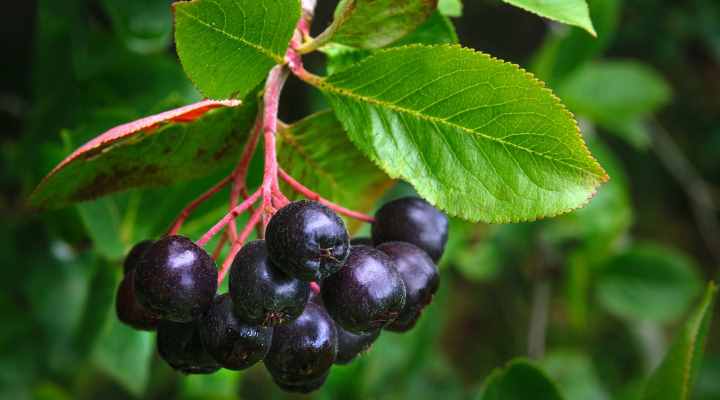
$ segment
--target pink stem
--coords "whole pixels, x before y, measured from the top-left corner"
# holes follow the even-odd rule
[[[316,294],[319,294],[321,290],[321,289],[318,283],[316,282],[310,282],[310,287],[312,291]]]
[[[221,284],[230,268],[236,256],[248,238],[254,227],[260,222],[261,212],[262,209],[257,209],[251,216],[247,224],[236,241],[232,245],[230,252],[224,261],[218,275],[218,285]]]
[[[226,230],[226,234],[222,235],[216,246],[216,247],[213,252],[212,257],[215,260],[217,260],[221,254],[224,247],[228,240],[229,232],[228,234]]]
[[[262,126],[262,117],[258,115],[252,131],[244,147],[239,163],[233,173],[229,208],[232,209],[239,203],[240,196],[243,195],[247,198],[246,184],[247,172],[254,153],[258,143]],[[231,220],[229,227],[230,236],[234,242],[237,238],[237,229],[235,221]]]
[[[270,217],[274,211],[272,203],[272,194],[274,185],[276,185],[278,171],[275,134],[277,130],[277,117],[280,93],[288,75],[288,70],[281,65],[277,65],[271,70],[267,79],[264,96],[264,107],[263,124],[265,147],[265,159],[263,183],[261,188],[262,194],[262,211],[263,227],[266,227]]]
[[[323,198],[318,194],[314,192],[297,181],[281,168],[279,168],[278,171],[280,177],[296,191],[309,199],[316,201],[326,206],[343,215],[362,221],[370,223],[374,223],[374,218],[366,214],[348,209],[337,204],[331,202]]]
[[[193,201],[185,207],[169,229],[167,233],[168,236],[177,234],[185,221],[196,208],[215,194],[224,188],[232,180],[232,176],[227,176]]]
[[[232,220],[245,211],[259,198],[262,193],[261,190],[258,190],[250,196],[250,197],[234,208],[219,221],[195,243],[199,246],[203,246],[214,236],[219,232]]]

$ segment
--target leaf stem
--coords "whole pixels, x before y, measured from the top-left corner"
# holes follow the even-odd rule
[[[216,184],[187,205],[173,223],[167,232],[168,236],[177,234],[186,220],[195,209],[210,198],[216,193],[223,189],[226,185],[230,183],[232,179],[232,175],[229,175]]]
[[[321,33],[316,37],[306,41],[294,49],[299,54],[307,54],[317,50],[318,49],[331,41],[333,37],[344,23],[347,21],[355,10],[356,2],[355,0],[348,0],[342,5],[344,6],[339,12],[331,24]]]
[[[196,242],[198,246],[203,246],[218,233],[232,220],[245,211],[260,198],[263,190],[259,189],[244,201],[229,212]]]
[[[311,200],[316,201],[332,209],[340,214],[365,222],[372,223],[374,222],[374,218],[366,214],[348,209],[323,198],[318,194],[309,189],[293,178],[285,171],[281,168],[278,168],[278,173],[281,179],[282,179],[292,188],[297,192]]]

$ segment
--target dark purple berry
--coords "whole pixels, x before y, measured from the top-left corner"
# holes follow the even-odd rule
[[[147,251],[152,246],[154,242],[150,240],[146,240],[138,243],[131,249],[125,259],[123,264],[124,274],[126,274],[131,270],[135,269],[142,259],[144,255]]]
[[[256,240],[245,245],[234,259],[230,272],[229,288],[235,307],[236,314],[245,321],[266,326],[275,326],[292,321],[302,313],[308,300],[310,289],[309,283],[288,276],[269,262],[267,255],[266,241],[262,240]]]
[[[302,386],[320,379],[326,375],[336,358],[337,350],[337,334],[335,324],[323,307],[310,301],[301,315],[291,323],[274,328],[271,350],[263,362],[275,381],[285,386]]]
[[[376,248],[388,255],[393,261],[405,284],[406,290],[406,303],[398,318],[385,328],[391,331],[404,332],[410,329],[415,325],[423,310],[431,301],[439,286],[439,274],[436,266],[427,254],[415,245],[403,242],[388,242],[380,245]]]
[[[245,369],[262,360],[266,355],[270,348],[272,337],[272,328],[265,328],[242,321],[235,316],[233,310],[233,303],[228,293],[216,297],[213,303],[200,321],[198,329],[204,346],[208,353],[225,368],[235,370]]]
[[[135,291],[139,301],[143,306],[163,319],[179,322],[188,322],[199,318],[208,308],[212,302],[217,289],[217,271],[213,260],[205,251],[190,240],[181,236],[169,236],[156,241],[145,254],[141,263],[135,268]]]
[[[303,200],[291,203],[276,212],[270,221],[266,231],[266,238],[270,260],[279,268],[289,275],[305,281],[322,280],[339,270],[343,265],[349,253],[350,248],[348,232],[342,219],[329,208],[316,202]]]
[[[161,321],[158,326],[157,331],[157,345],[160,356],[174,369],[185,374],[206,374],[215,372],[222,366],[207,352],[202,343],[197,326],[196,322],[184,323],[180,323],[169,321]]]
[[[394,320],[399,315],[405,304],[405,286],[391,259],[383,252],[367,246],[353,246],[352,251],[344,267],[339,272],[325,280],[321,292],[325,306],[332,317],[343,328],[354,333],[364,333],[379,330]]]
[[[310,393],[320,388],[324,384],[327,379],[329,375],[329,370],[324,375],[313,379],[304,381],[289,383],[283,382],[273,378],[278,387],[283,390],[289,392],[300,393],[305,394]]]
[[[158,317],[143,307],[137,300],[134,289],[134,279],[135,271],[131,269],[122,280],[118,288],[116,296],[116,313],[119,320],[127,325],[139,330],[146,330],[150,331],[155,330],[159,321]]]
[[[372,227],[372,235],[373,241],[376,245],[392,241],[399,241],[411,243],[422,249],[436,262],[441,258],[448,238],[448,217],[421,198],[407,197],[392,201],[382,206],[375,216],[375,221]]]
[[[335,364],[339,364],[342,365],[350,363],[356,356],[367,351],[379,336],[381,330],[377,330],[369,333],[356,334],[348,331],[339,326],[335,325],[338,333],[338,352]]]
[[[352,238],[350,242],[351,246],[357,246],[361,245],[370,246],[372,247],[374,244],[371,238],[363,236],[364,237],[360,237]]]

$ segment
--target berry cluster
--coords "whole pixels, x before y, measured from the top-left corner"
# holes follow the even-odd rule
[[[125,276],[117,291],[117,314],[121,321],[137,329],[157,331],[158,352],[172,368],[185,373],[211,373],[221,368],[242,370],[262,361],[275,382],[284,390],[305,393],[315,390],[323,384],[333,364],[346,364],[370,347],[383,329],[402,333],[412,328],[438,288],[439,276],[435,263],[443,253],[448,231],[448,218],[422,199],[404,198],[386,204],[378,212],[372,227],[372,238],[356,238],[351,242],[343,220],[329,208],[317,202],[301,201],[290,203],[276,212],[267,225],[264,239],[246,243],[233,259],[229,275],[229,293],[218,295],[218,272],[211,256],[195,243],[185,237],[173,235],[137,244],[129,253],[124,264]]]

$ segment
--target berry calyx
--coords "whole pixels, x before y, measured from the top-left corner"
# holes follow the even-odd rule
[[[162,359],[166,361],[173,369],[186,374],[208,374],[217,371],[221,366],[206,350],[203,345],[195,322],[185,323],[180,323],[169,321],[161,321],[158,326],[157,331],[157,343],[158,351]]]
[[[402,242],[386,242],[376,248],[388,255],[393,261],[406,287],[406,303],[396,320],[384,329],[399,332],[404,332],[410,329],[415,325],[423,310],[431,301],[439,286],[439,275],[437,267],[425,252],[413,244]]]
[[[366,333],[381,329],[397,317],[405,305],[406,289],[401,277],[390,258],[383,252],[367,246],[354,246],[344,268],[324,281],[321,292],[324,304],[332,317],[343,328],[354,333]]]
[[[307,302],[310,291],[309,283],[290,277],[270,263],[268,259],[266,243],[264,240],[256,240],[247,244],[239,251],[234,260],[230,272],[229,291],[234,303],[236,315],[246,321],[264,326],[275,326],[290,322],[299,316],[303,311]]]
[[[448,220],[447,216],[422,199],[414,197],[406,197],[389,202],[382,206],[375,215],[376,219],[372,226],[372,238],[375,245],[392,241],[399,241],[411,243],[422,249],[436,262],[441,258],[448,238]]]
[[[188,322],[199,318],[208,308],[212,302],[217,290],[217,271],[213,260],[204,250],[187,238],[180,236],[167,236],[155,242],[145,254],[142,260],[135,270],[135,292],[140,303],[150,311],[158,315],[163,319],[179,322]]]
[[[117,290],[116,297],[116,313],[119,320],[129,326],[139,330],[145,330],[150,331],[155,330],[159,321],[158,316],[149,311],[139,303],[135,294],[134,285],[135,270],[130,269],[122,280]]]
[[[338,336],[338,353],[336,359],[335,364],[344,365],[349,363],[360,354],[368,351],[380,334],[380,330],[378,330],[368,333],[355,334],[346,330],[341,327],[336,325]]]
[[[215,298],[212,304],[198,325],[199,333],[203,344],[208,353],[225,368],[235,370],[240,370],[248,368],[263,359],[266,355],[270,348],[272,337],[272,328],[265,328],[242,321],[235,316],[233,310],[233,302],[228,294],[223,294]]]
[[[336,358],[337,350],[337,334],[335,324],[323,307],[313,302],[309,302],[301,315],[291,323],[274,328],[271,350],[263,362],[276,383],[287,390],[302,391],[311,391],[320,386]]]
[[[300,200],[289,204],[276,212],[269,223],[266,232],[266,238],[269,256],[274,265],[289,275],[305,281],[322,280],[336,272],[342,267],[350,251],[349,236],[343,220],[333,211],[320,203],[304,200]]]
[[[152,246],[154,242],[150,240],[145,240],[136,244],[128,253],[124,261],[123,266],[124,274],[126,274],[137,267],[147,251]]]

